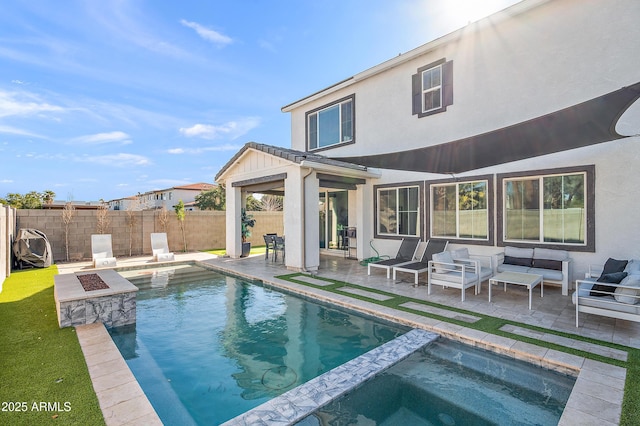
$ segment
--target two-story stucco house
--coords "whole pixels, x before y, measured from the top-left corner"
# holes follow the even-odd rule
[[[501,251],[504,246],[562,248],[571,252],[573,279],[582,275],[590,263],[602,263],[609,257],[625,259],[640,257],[640,199],[637,192],[640,185],[640,3],[636,0],[527,0],[396,57],[281,108],[291,115],[291,149],[247,143],[215,178],[227,187],[227,229],[227,254],[240,255],[240,210],[245,192],[282,192],[285,196],[286,265],[293,270],[317,270],[321,252],[332,249],[339,227],[356,227],[358,258],[373,256],[372,244],[380,253],[393,254],[403,236],[449,240],[450,247],[465,246],[473,252],[487,254]]]

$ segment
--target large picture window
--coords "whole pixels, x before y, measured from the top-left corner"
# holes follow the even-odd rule
[[[490,234],[488,201],[489,189],[489,180],[478,180],[466,182],[450,182],[430,185],[430,236],[436,238],[458,239],[488,241]]]
[[[354,142],[354,96],[350,96],[335,103],[307,113],[307,145],[309,150],[315,150],[324,148],[339,144]]]
[[[420,186],[416,186],[394,187],[385,187],[377,189],[377,234],[385,236],[420,236]]]
[[[593,167],[567,169],[556,173],[542,173],[535,175],[504,176],[500,178],[502,197],[502,240],[507,243],[524,243],[581,247],[592,247],[595,233],[593,229],[593,194]]]

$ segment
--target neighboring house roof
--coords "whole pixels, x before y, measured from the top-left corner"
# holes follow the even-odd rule
[[[215,188],[218,185],[207,183],[193,183],[195,184],[190,184],[186,185],[176,186],[170,189],[192,190],[205,191]]]
[[[360,171],[366,172],[368,167],[345,161],[337,160],[313,153],[305,152],[253,142],[248,142],[224,165],[215,177],[216,181],[220,179],[228,168],[232,166],[247,151],[251,149],[281,158],[300,165],[303,161],[316,163]]]

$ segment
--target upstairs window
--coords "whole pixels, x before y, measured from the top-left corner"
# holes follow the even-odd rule
[[[447,106],[453,104],[453,68],[452,61],[445,61],[444,59],[417,69],[417,73],[412,76],[412,113],[420,118],[429,115],[445,111]]]
[[[308,150],[316,150],[330,147],[335,145],[354,142],[354,106],[355,96],[353,95],[337,102],[307,113],[307,144]]]

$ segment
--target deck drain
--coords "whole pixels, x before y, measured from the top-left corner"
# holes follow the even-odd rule
[[[266,370],[263,375],[261,381],[263,385],[267,388],[275,390],[279,390],[287,388],[294,384],[297,380],[297,375],[294,370],[286,366],[278,366]]]

